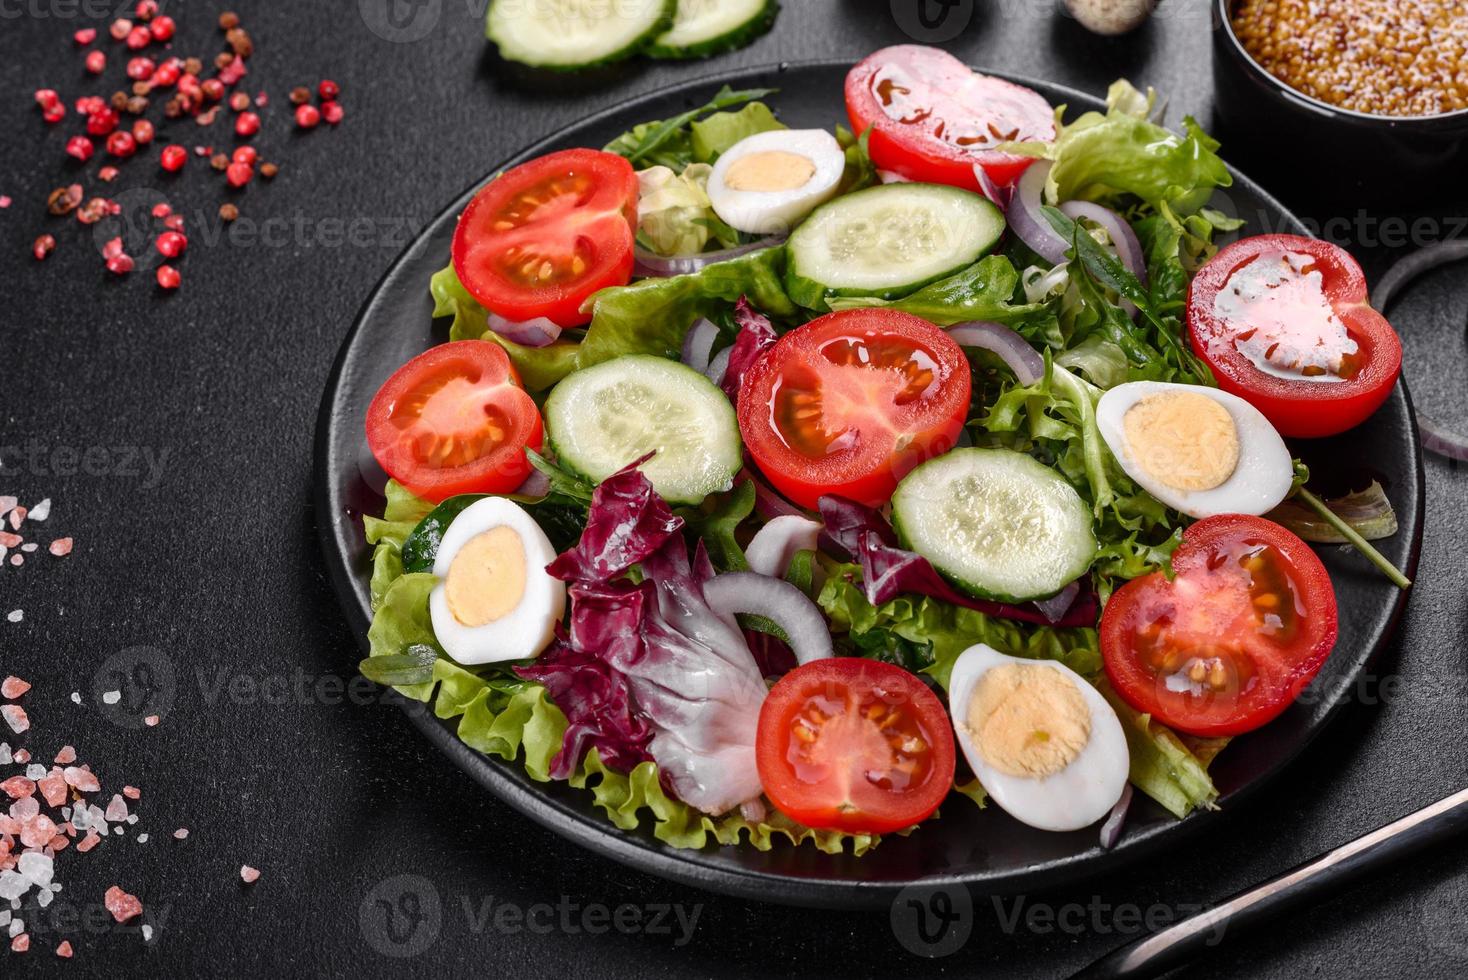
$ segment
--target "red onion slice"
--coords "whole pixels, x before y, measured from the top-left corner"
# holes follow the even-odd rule
[[[1138,239],[1126,220],[1118,213],[1095,203],[1082,201],[1068,201],[1060,205],[1059,210],[1074,220],[1085,218],[1099,225],[1106,230],[1123,265],[1146,287],[1148,280],[1145,259]],[[1132,318],[1138,314],[1137,307],[1128,300],[1123,299],[1121,305]]]
[[[498,335],[519,345],[530,347],[541,347],[548,346],[559,338],[562,328],[549,319],[544,317],[522,322],[515,322],[491,312],[488,316],[488,328]]]
[[[744,552],[751,571],[764,575],[783,578],[793,558],[801,550],[816,550],[823,523],[799,515],[782,515],[771,520],[754,535]]]
[[[1040,161],[1027,168],[1017,183],[1005,211],[1005,216],[1009,226],[1022,241],[1037,254],[1053,264],[1061,262],[1069,245],[1049,224],[1041,212],[1045,182],[1051,167],[1050,161]]]
[[[551,491],[548,477],[538,469],[533,469],[518,488],[514,491],[513,496],[528,498],[543,498]]]
[[[1131,783],[1126,783],[1121,796],[1102,825],[1100,832],[1100,846],[1106,850],[1110,850],[1118,843],[1133,796],[1133,789]]]
[[[780,579],[751,572],[729,572],[717,576],[702,586],[705,602],[718,615],[731,616],[738,613],[754,614],[773,620],[784,632],[799,664],[804,664],[833,656],[833,647],[828,626],[818,607],[795,586]]]
[[[982,194],[1002,210],[1007,210],[1015,191],[1013,185],[1002,187],[996,184],[982,165],[974,164],[973,171]],[[1034,169],[1034,163],[1027,169]]]
[[[1080,593],[1080,581],[1076,579],[1055,595],[1047,599],[1035,600],[1031,603],[1043,616],[1053,624],[1061,621],[1074,604]]]
[[[749,468],[754,465],[746,449],[746,467],[736,479],[736,485],[749,479],[755,486],[755,507],[758,514],[768,522],[782,516],[795,516],[806,517],[805,513],[770,487]]]
[[[720,386],[727,369],[733,350],[733,346],[725,348],[715,355],[703,372],[714,385]]]
[[[782,235],[772,235],[753,242],[720,251],[699,253],[695,255],[677,256],[660,256],[639,246],[634,246],[634,276],[646,278],[665,278],[694,273],[711,264],[732,259],[751,252],[780,244],[788,236]]]
[[[718,327],[706,318],[700,318],[689,329],[685,335],[680,358],[684,364],[701,373],[708,369],[712,347],[718,335]]]
[[[1043,357],[1024,338],[1007,326],[989,321],[971,321],[950,326],[947,332],[960,346],[976,347],[991,351],[1000,357],[1016,376],[1022,386],[1037,384],[1044,376],[1045,369]]]

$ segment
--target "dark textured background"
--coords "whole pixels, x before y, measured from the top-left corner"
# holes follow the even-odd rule
[[[421,975],[848,975],[902,972],[1059,977],[1091,960],[1136,928],[1133,908],[1161,915],[1215,900],[1464,786],[1468,771],[1463,539],[1468,478],[1440,460],[1427,461],[1429,524],[1418,584],[1396,647],[1353,707],[1285,777],[1206,838],[1126,875],[1024,900],[1029,904],[1097,906],[1064,929],[1005,928],[992,902],[976,897],[976,925],[963,951],[939,960],[915,959],[896,939],[886,915],[797,911],[704,895],[597,860],[508,812],[431,751],[398,711],[357,690],[340,695],[359,655],[325,579],[310,505],[314,413],[331,360],[361,301],[417,226],[514,149],[592,111],[698,73],[805,58],[852,57],[908,38],[883,0],[790,0],[772,35],[708,65],[632,65],[583,80],[511,77],[479,40],[478,0],[445,0],[422,39],[392,43],[370,31],[356,2],[238,4],[258,46],[249,81],[275,97],[258,144],[283,164],[282,176],[239,197],[246,217],[288,220],[255,240],[216,237],[220,182],[196,157],[165,192],[191,218],[182,292],[161,297],[146,274],[112,282],[84,228],[45,218],[44,197],[71,169],[60,149],[77,122],[44,128],[29,98],[44,83],[67,97],[111,90],[84,77],[69,34],[90,21],[62,0],[0,2],[0,191],[16,201],[0,218],[0,446],[43,446],[36,456],[6,455],[0,492],[55,504],[37,539],[73,534],[75,554],[0,570],[0,612],[23,607],[23,623],[0,622],[0,672],[28,677],[33,731],[19,741],[44,758],[69,741],[113,789],[127,781],[143,789],[139,826],[88,855],[62,854],[60,906],[86,911],[113,882],[141,896],[158,931],[148,946],[134,929],[73,927],[74,973]],[[1461,975],[1468,966],[1468,871],[1444,848],[1212,955],[1196,976]],[[967,60],[1101,92],[1118,74],[1163,90],[1174,109],[1211,122],[1208,27],[1203,0],[1167,0],[1151,24],[1126,39],[1095,39],[1041,0],[957,5],[945,45]],[[1428,276],[1392,313],[1406,347],[1406,371],[1419,407],[1468,429],[1462,382],[1465,286],[1451,269]],[[664,935],[512,931],[478,915],[499,905],[678,903],[699,915],[691,942]],[[1399,250],[1380,246],[1413,216],[1375,210],[1362,198],[1289,204],[1337,226],[1376,276]],[[292,134],[284,94],[325,75],[340,81],[349,118],[339,130]],[[112,670],[150,664],[164,724],[137,730],[95,697],[108,688],[147,693]],[[437,913],[400,947],[379,937],[376,899],[398,896],[403,873]],[[180,53],[213,53],[218,3],[173,3]],[[22,957],[0,950],[0,975],[53,968],[53,932]],[[1419,241],[1453,232],[1465,200],[1442,201],[1416,233]],[[154,181],[153,154],[128,163],[111,193]],[[127,472],[123,447],[143,447],[164,465],[155,478]],[[93,448],[90,472],[59,473],[53,450]],[[53,230],[62,246],[42,267],[27,256],[39,231]],[[163,131],[190,145],[227,134],[182,123]],[[242,862],[265,872],[252,888],[238,882]],[[1292,158],[1277,167],[1331,167],[1335,161]]]

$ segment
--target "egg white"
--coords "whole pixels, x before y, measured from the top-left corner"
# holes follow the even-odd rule
[[[565,584],[549,575],[544,569],[557,555],[546,535],[527,512],[513,501],[499,497],[487,497],[468,506],[453,520],[442,536],[432,571],[441,580],[429,595],[430,617],[438,643],[453,660],[466,666],[536,657],[551,641],[556,623],[560,621],[566,602]],[[499,526],[507,526],[518,534],[525,556],[525,583],[522,598],[514,609],[498,619],[475,628],[459,623],[447,605],[445,578],[455,557],[470,540]]]
[[[997,805],[1022,823],[1047,831],[1070,831],[1084,828],[1104,818],[1121,798],[1129,775],[1129,750],[1119,718],[1098,690],[1071,669],[1055,661],[1014,658],[1001,653],[982,643],[965,650],[954,663],[949,686],[951,710],[955,720],[955,732],[961,749],[982,786]],[[965,723],[970,699],[977,684],[990,669],[1011,663],[1056,670],[1079,690],[1090,716],[1090,738],[1082,750],[1063,770],[1042,778],[1017,777],[994,769],[984,760]]]
[[[725,151],[716,162],[707,184],[707,193],[717,217],[737,230],[759,234],[785,233],[818,206],[834,196],[844,173],[845,155],[835,138],[826,130],[769,130],[747,137]],[[739,160],[752,154],[781,151],[804,157],[814,165],[815,171],[807,182],[799,187],[781,191],[734,190],[727,185],[727,172]]]
[[[1107,391],[1097,405],[1097,424],[1104,440],[1126,474],[1156,499],[1176,511],[1198,518],[1227,513],[1262,515],[1276,507],[1288,494],[1293,483],[1293,460],[1281,436],[1264,416],[1244,399],[1211,387],[1148,381],[1123,383]],[[1233,474],[1222,484],[1210,490],[1189,491],[1171,487],[1155,479],[1136,460],[1125,434],[1124,420],[1128,411],[1140,400],[1169,391],[1182,391],[1211,398],[1228,412],[1233,421],[1239,442],[1239,458]]]

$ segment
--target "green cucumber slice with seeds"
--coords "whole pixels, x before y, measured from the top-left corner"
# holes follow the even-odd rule
[[[487,13],[486,34],[505,59],[538,68],[566,71],[588,68],[622,60],[645,49],[672,24],[677,0],[495,0]]]
[[[942,184],[895,183],[873,187],[839,197],[817,208],[792,234],[788,242],[787,290],[792,299],[809,309],[825,311],[827,296],[869,296],[886,300],[897,299],[969,266],[995,246],[1006,226],[1002,211],[982,195]]]
[[[779,8],[778,0],[677,0],[676,16],[671,27],[654,41],[646,53],[653,58],[686,59],[706,57],[743,47],[771,27]]]
[[[649,355],[628,355],[572,373],[554,388],[543,406],[549,440],[560,464],[598,483],[640,457],[655,453],[641,468],[659,494],[672,503],[696,504],[710,493],[729,489],[742,463],[742,446],[734,408],[722,391],[700,373],[676,361]]]
[[[1097,551],[1090,507],[1061,475],[1026,454],[1006,449],[961,448],[918,466],[901,481],[892,499],[893,521],[903,546],[927,558],[938,571],[960,588],[978,596],[1012,603],[1051,596],[1088,571]]]

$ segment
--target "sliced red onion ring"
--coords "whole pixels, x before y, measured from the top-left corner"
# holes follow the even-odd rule
[[[701,373],[705,372],[709,366],[710,354],[718,333],[718,327],[706,318],[699,318],[686,333],[682,347],[681,359],[684,364]]]
[[[1080,582],[1076,579],[1058,593],[1048,599],[1034,600],[1032,604],[1041,614],[1053,624],[1063,619],[1075,602],[1080,593]]]
[[[1446,264],[1468,259],[1468,241],[1457,240],[1439,243],[1416,251],[1395,263],[1380,280],[1372,297],[1372,305],[1383,314],[1400,290],[1425,272]],[[1449,430],[1418,411],[1416,416],[1422,445],[1424,449],[1455,460],[1468,461],[1468,438]]]
[[[515,322],[491,312],[488,316],[488,328],[498,335],[517,344],[529,347],[544,347],[554,342],[560,335],[562,328],[549,319],[542,317],[522,322]]]
[[[1111,811],[1102,825],[1100,832],[1100,846],[1106,850],[1110,850],[1118,843],[1133,796],[1133,789],[1131,784],[1127,783],[1124,788],[1121,797]]]
[[[1020,335],[1007,326],[989,321],[971,321],[950,326],[947,332],[960,346],[977,347],[991,351],[1000,357],[1016,376],[1021,385],[1029,386],[1043,379],[1045,370],[1043,357]]]
[[[716,386],[721,384],[728,367],[733,348],[732,346],[725,348],[715,355],[703,372]]]
[[[1041,213],[1044,185],[1052,164],[1048,161],[1039,161],[1026,169],[1016,185],[1005,211],[1005,217],[1010,227],[1021,240],[1038,255],[1052,263],[1062,262],[1069,244],[1051,226]]]
[[[634,275],[638,277],[665,278],[697,272],[708,265],[735,258],[754,251],[780,244],[787,235],[772,235],[753,242],[720,251],[702,253],[684,256],[660,256],[639,246],[634,247],[635,262]]]
[[[755,614],[773,620],[784,632],[799,664],[832,657],[833,649],[829,628],[819,608],[795,586],[780,579],[751,572],[729,572],[717,576],[703,585],[704,600],[716,614],[730,616],[738,613]]]
[[[1145,286],[1148,280],[1145,260],[1137,237],[1125,219],[1115,211],[1091,202],[1079,201],[1068,201],[1060,205],[1059,210],[1074,220],[1085,218],[1104,228],[1112,242],[1123,265]],[[1121,306],[1134,318],[1138,312],[1137,307],[1128,300],[1122,299]]]
[[[533,469],[518,488],[514,492],[513,496],[529,498],[544,498],[549,492],[550,486],[548,477],[539,470]]]
[[[773,577],[784,577],[795,555],[801,550],[816,550],[823,523],[799,515],[784,515],[773,518],[756,533],[744,551],[751,571]]]
[[[980,189],[981,193],[1002,210],[1006,210],[1014,194],[1014,189],[1013,185],[1002,187],[996,184],[985,169],[981,165],[975,164],[973,170]],[[1029,169],[1033,169],[1035,165],[1033,163]]]

